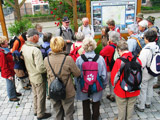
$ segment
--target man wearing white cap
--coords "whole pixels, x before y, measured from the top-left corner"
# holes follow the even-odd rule
[[[148,21],[147,20],[143,20],[137,24],[140,26],[138,26],[139,32],[139,37],[143,38],[144,36],[144,31],[145,33],[148,29],[147,30],[148,26]]]

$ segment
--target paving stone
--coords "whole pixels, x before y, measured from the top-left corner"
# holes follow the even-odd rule
[[[0,120],[6,120],[8,116],[9,115],[4,114],[6,115],[1,115],[0,118]]]
[[[156,119],[159,120],[160,120],[160,112],[154,112],[153,114]]]
[[[106,119],[108,116],[108,114],[106,113],[101,113],[100,115],[102,119]]]
[[[105,113],[104,109],[100,109],[100,113]]]
[[[26,103],[24,108],[31,108],[32,107],[32,103]]]
[[[147,118],[147,114],[144,112],[137,112],[137,113],[141,119],[146,119]]]
[[[113,112],[110,112],[108,113],[109,117],[114,117],[115,116]]]
[[[147,120],[156,120],[156,118],[149,118],[148,116]]]
[[[2,114],[4,115],[5,114],[9,115],[7,114],[9,114],[11,109],[9,108],[6,109],[5,108]]]

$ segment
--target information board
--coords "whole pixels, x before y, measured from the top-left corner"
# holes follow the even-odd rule
[[[104,26],[107,26],[106,22],[110,19],[113,19],[115,21],[116,27],[119,27],[121,33],[126,33],[127,31],[127,27],[129,24],[133,24],[136,20],[136,14],[137,4],[137,0],[106,0],[104,1],[92,1],[91,4],[91,21],[94,28],[95,33],[98,34],[101,32],[101,28]]]

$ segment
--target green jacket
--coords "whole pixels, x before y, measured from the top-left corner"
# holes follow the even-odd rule
[[[21,50],[24,57],[24,61],[26,66],[26,68],[28,72],[30,81],[35,84],[38,84],[43,82],[42,74],[45,73],[46,73],[46,68],[45,68],[43,59],[42,54],[39,48],[39,45],[36,44],[29,41],[26,41],[24,45],[23,45]]]

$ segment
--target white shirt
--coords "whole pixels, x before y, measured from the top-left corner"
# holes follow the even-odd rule
[[[83,24],[83,25],[78,28],[78,32],[82,32],[85,35],[85,37],[91,37],[94,38],[94,31],[92,25],[89,25],[85,27]],[[83,27],[81,28],[81,27]],[[90,28],[92,28],[90,29]],[[81,31],[81,30],[83,30]],[[91,27],[90,27],[91,26]],[[82,29],[83,28],[83,29]]]
[[[39,46],[43,44],[44,43],[43,40],[43,33],[40,33],[39,35],[39,39],[37,43]]]

